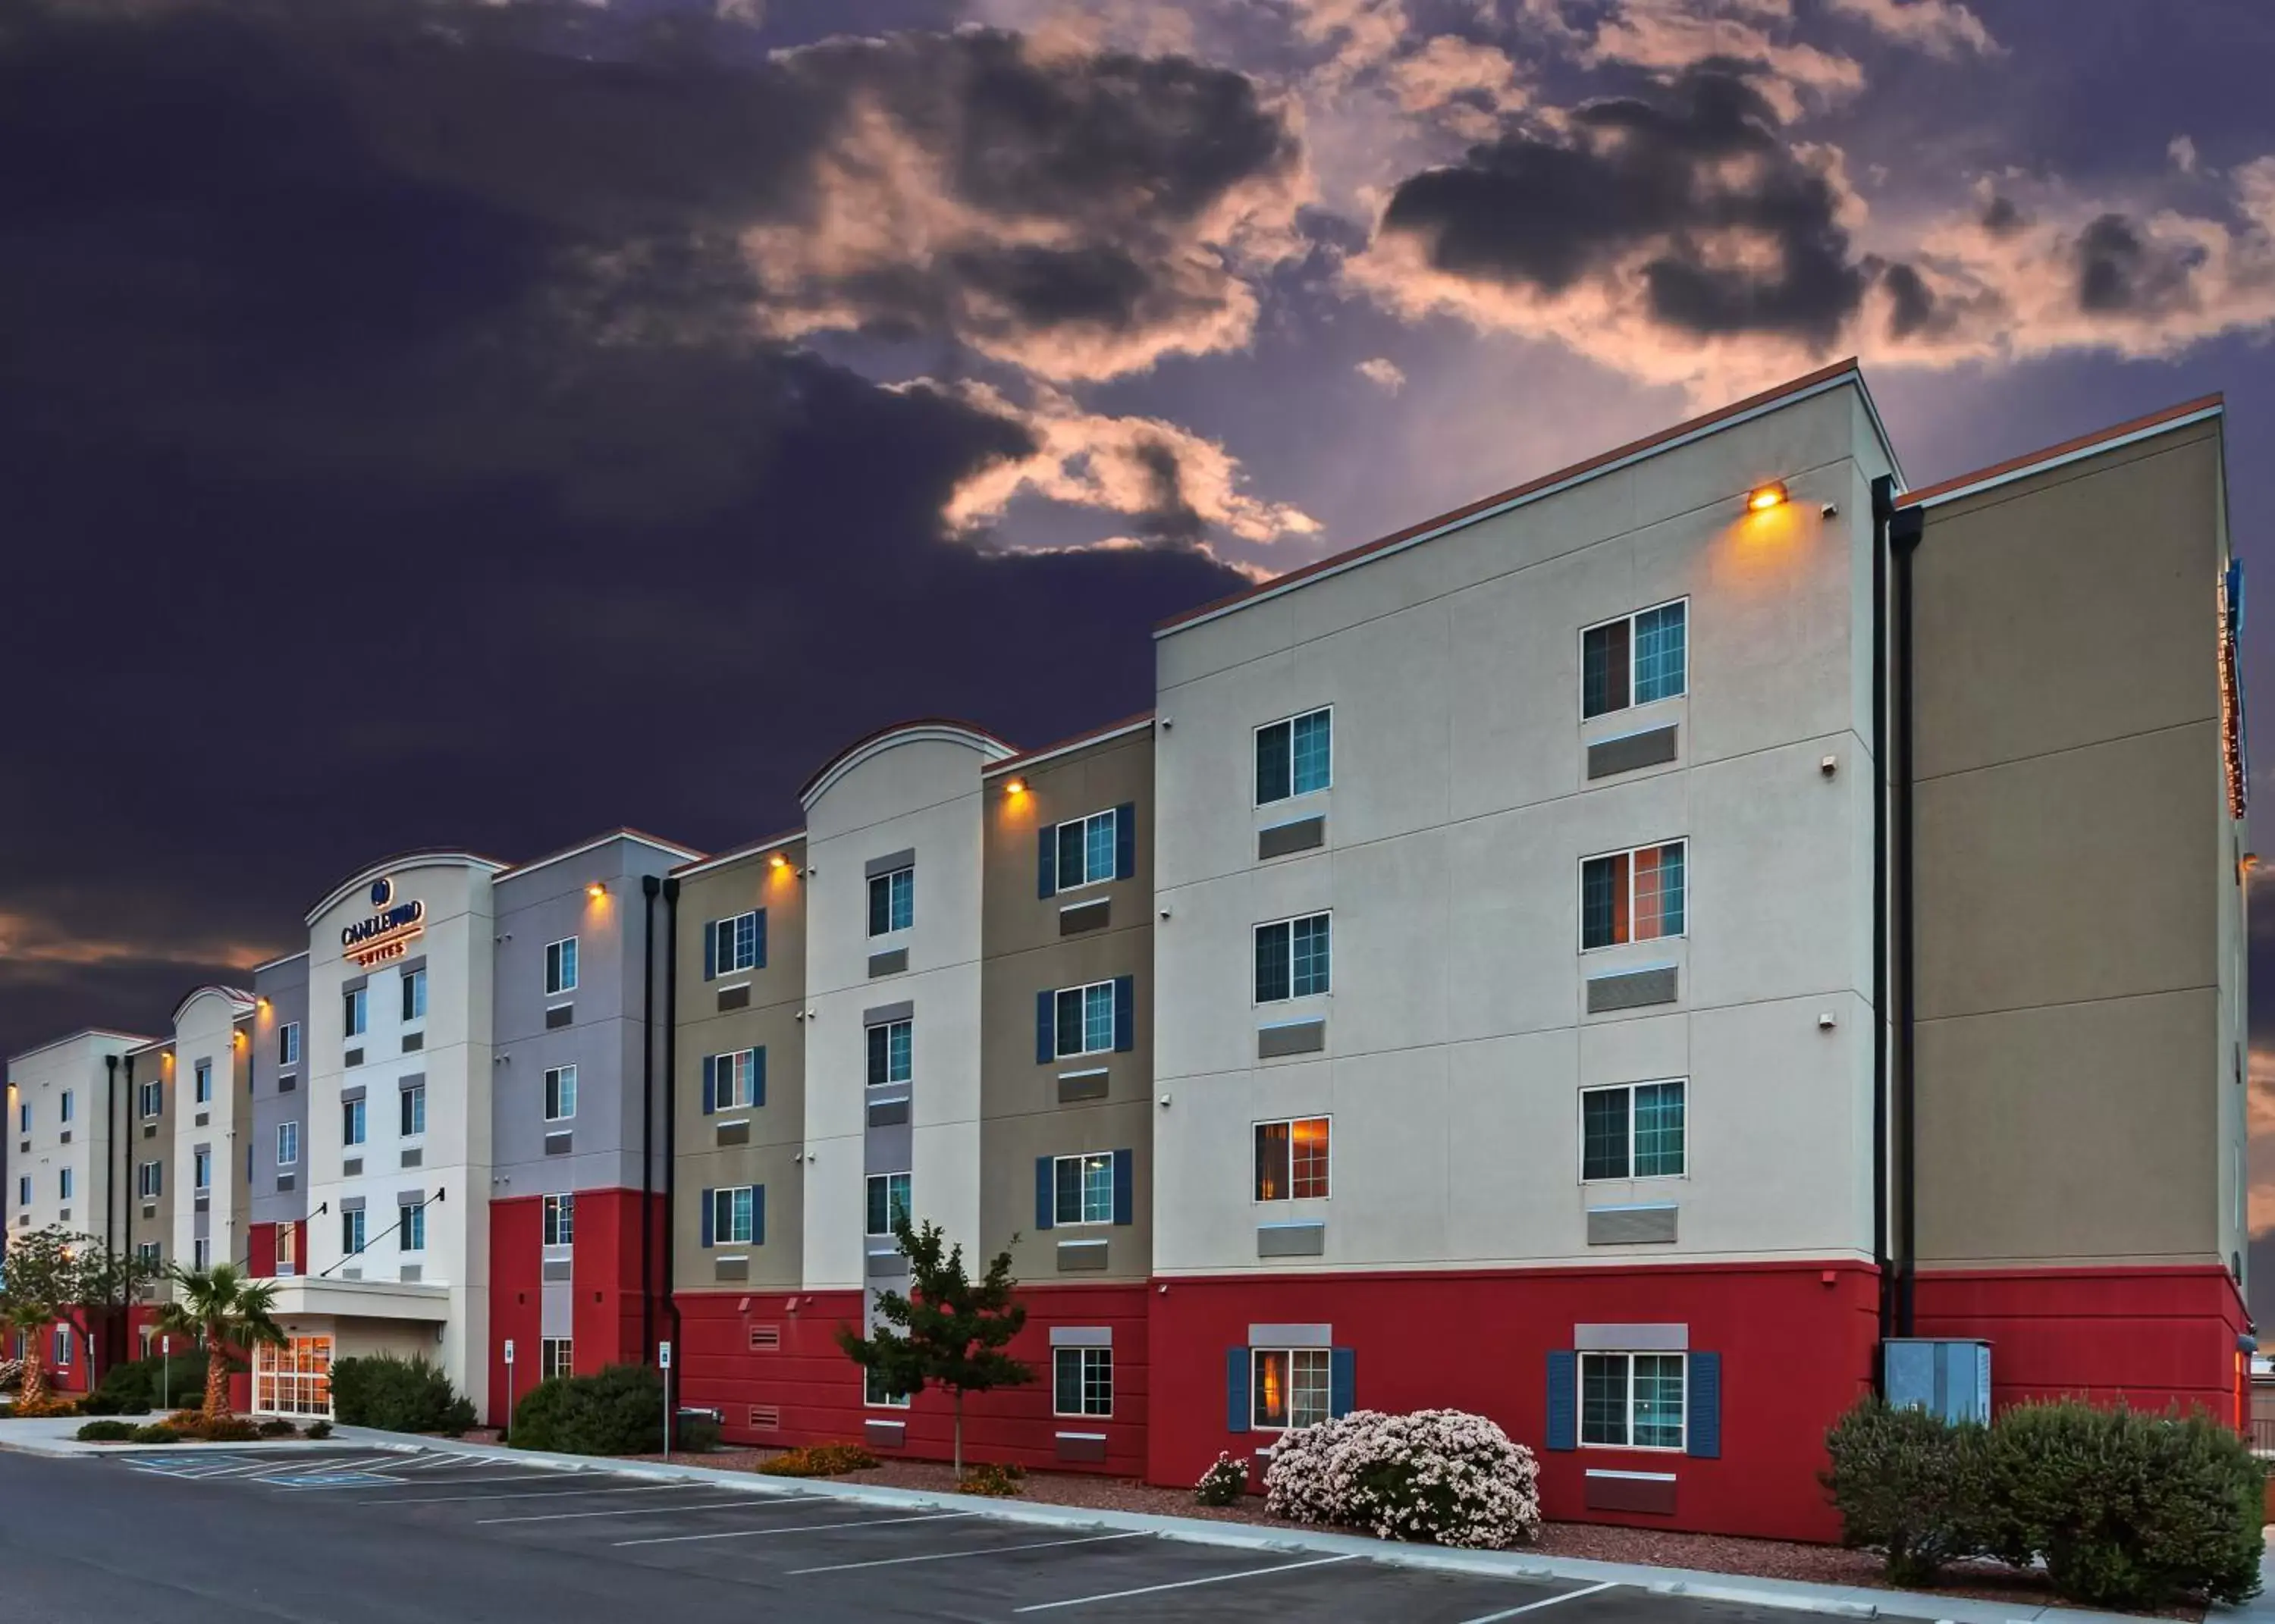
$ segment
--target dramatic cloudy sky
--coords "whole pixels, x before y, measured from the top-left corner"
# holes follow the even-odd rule
[[[2229,396],[2234,536],[2248,557],[2275,516],[2275,132],[2263,113],[2275,10],[2256,0],[0,0],[0,550],[10,699],[0,730],[0,1054],[85,1022],[150,1028],[185,986],[294,946],[302,910],[343,873],[395,849],[449,842],[522,857],[626,820],[712,849],[794,820],[801,776],[850,736],[904,714],[949,712],[1035,743],[1147,703],[1153,619],[1844,354],[1862,354],[1916,483],[2217,389]],[[2275,998],[2263,998],[2254,1071],[2275,1126]],[[2275,1230],[2275,1152],[2254,1216]],[[2248,668],[2268,670],[2263,611]]]

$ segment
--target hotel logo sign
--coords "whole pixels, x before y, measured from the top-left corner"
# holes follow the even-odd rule
[[[403,956],[410,942],[422,933],[425,911],[423,901],[395,902],[393,881],[383,878],[372,883],[369,895],[374,911],[369,917],[342,928],[341,938],[344,956],[365,969]]]

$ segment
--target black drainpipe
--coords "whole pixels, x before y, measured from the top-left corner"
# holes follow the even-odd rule
[[[676,1247],[676,988],[678,966],[676,920],[680,886],[676,878],[665,877],[661,885],[666,905],[664,1067],[665,1215],[662,1251],[664,1307],[671,1326],[675,1362],[684,1361],[680,1317],[675,1293]]]
[[[102,1333],[101,1338],[90,1336],[88,1379],[90,1392],[98,1384],[101,1372],[101,1357],[114,1333],[123,1337],[123,1330],[110,1303],[105,1303],[102,1313]],[[119,1055],[108,1054],[106,1060],[106,1131],[117,1131],[119,1119],[117,1088]],[[107,1179],[103,1231],[107,1262],[115,1265],[118,1255],[113,1214],[116,1199],[125,1193],[123,1184],[116,1193],[108,1186],[118,1181]],[[122,1133],[119,1139],[127,1154],[132,1151]],[[131,1084],[132,1058],[127,1062]]]
[[[1872,1109],[1873,1250],[1878,1274],[1878,1337],[1883,1341],[1893,1333],[1894,1301],[1890,1256],[1888,1094],[1891,1016],[1889,999],[1887,814],[1892,767],[1886,753],[1887,689],[1887,553],[1889,525],[1893,512],[1893,480],[1885,474],[1871,481],[1873,530],[1872,582],[1872,753],[1877,776],[1874,804],[1873,955],[1874,1061]],[[1885,1394],[1884,1371],[1875,1359],[1875,1381]]]
[[[1893,746],[1901,769],[1894,774],[1895,825],[1893,851],[1898,1045],[1894,1084],[1896,1149],[1901,1160],[1902,1199],[1896,1236],[1897,1275],[1896,1335],[1908,1338],[1915,1333],[1916,1237],[1916,959],[1913,795],[1914,671],[1914,554],[1924,535],[1924,510],[1913,506],[1894,511],[1888,530],[1894,568],[1893,614],[1895,627]]]
[[[654,999],[654,920],[655,901],[661,888],[660,877],[651,874],[641,877],[644,904],[642,1052],[642,1205],[641,1210],[642,1363],[650,1363],[654,1356],[654,1323],[653,1187]]]

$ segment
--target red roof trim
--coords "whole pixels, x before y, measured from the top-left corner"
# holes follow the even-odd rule
[[[1022,752],[983,767],[982,777],[994,776],[1018,768],[1023,765],[1138,726],[1153,720],[1156,713],[1149,709],[1039,747]]]
[[[931,727],[951,728],[972,734],[1009,749],[1016,748],[983,727],[963,719],[941,716],[924,716],[902,720],[876,729],[855,740],[832,755],[805,781],[798,792],[801,803],[835,767],[865,747],[900,732]]]
[[[1496,494],[1478,500],[1376,540],[1304,565],[1258,585],[1158,623],[1156,631],[1170,630],[1255,597],[1278,590],[1425,533],[1649,450],[1662,444],[1849,374],[1860,375],[1857,360],[1853,357]]]
[[[1898,499],[1898,507],[1916,505],[1960,488],[2022,473],[2039,464],[2090,450],[2098,445],[2152,429],[2168,421],[2224,407],[2224,395],[2213,393],[1907,493]]]

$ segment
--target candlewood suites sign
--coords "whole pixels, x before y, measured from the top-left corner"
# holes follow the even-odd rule
[[[410,942],[423,933],[424,901],[395,902],[391,879],[374,880],[369,891],[374,911],[369,917],[342,928],[341,938],[344,956],[365,969],[404,956]]]

